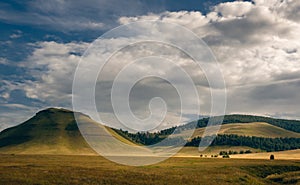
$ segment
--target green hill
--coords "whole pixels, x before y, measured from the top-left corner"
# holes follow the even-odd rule
[[[87,143],[81,134],[74,118],[74,112],[64,109],[51,108],[39,112],[33,117],[27,121],[17,126],[9,128],[0,132],[0,153],[31,154],[50,154],[81,155],[92,155],[96,154]],[[224,122],[218,133],[219,134],[212,146],[221,146],[225,145],[232,146],[246,146],[264,150],[287,150],[290,148],[295,149],[300,148],[296,145],[300,137],[300,133],[297,132],[299,121],[287,120],[281,120],[263,117],[240,115],[225,116]],[[98,137],[97,135],[93,138],[92,145],[100,149],[104,147],[115,154],[121,149],[127,153],[131,153],[131,146],[140,148],[139,145],[152,145],[162,140],[172,133],[177,127],[179,131],[168,140],[172,146],[185,141],[181,138],[193,123],[171,128],[154,133],[130,133],[126,131],[106,127],[95,122],[88,116],[81,113],[76,113],[83,122],[89,124],[83,128],[102,135],[106,135],[111,137]],[[207,123],[207,117],[197,121],[197,127],[192,139],[188,141],[187,146],[198,146],[205,128],[204,127]],[[139,155],[145,154],[146,150],[141,149]],[[251,121],[263,120],[266,122],[251,122]],[[114,138],[121,142],[113,142]],[[260,143],[264,142],[264,146]]]
[[[197,147],[202,140],[202,144],[206,143],[211,146],[245,146],[257,149],[269,151],[278,151],[296,149],[300,149],[300,129],[299,131],[300,121],[292,120],[286,120],[269,118],[265,117],[244,115],[226,115],[219,131],[214,124],[207,128],[209,118],[205,118],[183,125],[163,130],[153,133],[130,133],[120,130],[116,131],[123,136],[135,142],[144,144],[145,145],[152,145],[157,143],[168,137],[167,147],[168,146],[180,145],[186,142],[183,138],[190,133],[192,129],[196,128],[192,137],[187,142],[185,146]],[[217,123],[221,120],[220,117],[212,117],[213,123]],[[206,137],[203,136],[204,130],[206,130]],[[218,135],[215,139],[212,135]],[[214,133],[217,129],[218,133]],[[173,136],[167,137],[171,134]]]
[[[300,133],[295,132],[284,129],[264,122],[254,122],[250,123],[236,123],[226,124],[222,125],[219,131],[218,130],[218,134],[222,134],[231,135],[231,134],[245,136],[252,136],[270,138],[291,137],[296,138],[300,138]],[[192,137],[200,137],[204,134],[205,128],[197,128],[194,133]],[[183,134],[184,135],[186,131],[182,131],[179,135]]]
[[[300,121],[298,120],[294,120],[278,119],[267,117],[259,116],[247,115],[243,115],[236,114],[232,115],[225,115],[222,120],[222,124],[243,123],[263,122],[275,126],[291,131],[295,132],[300,133]],[[198,128],[205,127],[207,126],[209,118],[205,118],[198,120],[196,123]],[[195,121],[184,126],[185,128],[189,127],[189,124],[192,128],[195,123]],[[212,117],[213,119],[211,120],[221,120],[219,119],[223,117],[215,116],[217,117]]]
[[[96,154],[85,141],[80,132],[77,126],[77,124],[74,118],[74,112],[64,109],[51,108],[38,112],[35,116],[23,123],[14,127],[3,130],[0,134],[0,153],[32,154],[64,154],[73,155],[71,154],[89,155]],[[112,129],[105,127],[114,137],[123,142],[129,144],[133,143],[119,136]],[[85,120],[86,122],[98,124],[85,115],[80,113],[76,113],[80,118]]]

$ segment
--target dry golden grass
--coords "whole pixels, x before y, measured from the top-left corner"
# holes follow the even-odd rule
[[[284,129],[267,123],[261,122],[255,122],[251,123],[242,123],[226,124],[222,125],[219,131],[218,130],[218,134],[232,134],[246,136],[250,136],[265,137],[269,138],[284,137],[291,137],[298,138],[300,137],[300,133],[298,133],[290,131]],[[206,128],[200,128],[196,129],[193,135],[193,137],[202,136]],[[185,135],[185,132],[182,132],[182,133],[178,135]],[[216,130],[214,129],[216,128],[212,127],[212,131]],[[210,135],[209,133],[206,135]]]
[[[134,167],[120,165],[109,161],[99,156],[66,156],[44,155],[0,155],[0,184],[8,184],[12,185],[17,184],[72,184],[173,184],[252,184],[275,184],[272,178],[266,178],[273,174],[282,174],[290,172],[295,172],[300,170],[300,163],[296,161],[281,161],[237,159],[185,158],[171,158],[161,163],[148,166]],[[290,173],[289,178],[294,177]],[[295,183],[299,182],[294,180]]]
[[[296,150],[283,151],[277,152],[265,152],[261,153],[243,154],[232,155],[229,157],[233,158],[246,159],[269,159],[272,154],[275,156],[275,159],[284,160],[300,160],[300,149]]]
[[[199,147],[185,147],[180,150],[175,156],[176,157],[194,157],[198,158],[202,153],[203,157],[211,157],[211,155],[217,155],[221,152],[219,151],[230,151],[228,150],[240,152],[241,150],[243,151],[250,150],[253,152],[261,152],[261,150],[245,146],[210,146],[203,151],[199,151],[198,148]],[[221,157],[223,156],[219,156],[217,157]]]
[[[300,171],[295,171],[297,172],[288,172],[280,174],[274,174],[267,176],[267,179],[277,182],[281,184],[300,184]]]

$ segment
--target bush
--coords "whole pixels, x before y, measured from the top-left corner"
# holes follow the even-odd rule
[[[221,156],[225,155],[228,155],[227,151],[221,151],[220,150],[219,155],[223,155]]]
[[[247,150],[246,149],[245,154],[249,153],[253,153],[252,152],[251,150]]]
[[[230,156],[228,155],[223,155],[223,158],[230,158]]]

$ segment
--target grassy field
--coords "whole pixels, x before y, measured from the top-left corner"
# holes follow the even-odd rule
[[[276,152],[268,152],[258,153],[246,154],[242,154],[232,155],[231,158],[235,158],[252,159],[268,159],[271,154],[275,155],[276,159],[287,160],[300,160],[300,149],[296,150],[292,150]]]
[[[175,155],[178,157],[198,157],[202,154],[204,157],[205,155],[209,157],[212,155],[218,155],[220,151],[236,151],[238,152],[242,150],[243,151],[249,150],[254,153],[259,152],[264,152],[259,149],[255,149],[250,147],[244,146],[210,146],[203,151],[199,151],[198,148],[199,147],[184,147]],[[242,156],[244,155],[239,155]],[[218,156],[221,157],[223,156]]]
[[[72,112],[62,109],[48,109],[38,113],[34,117],[20,125],[1,132],[0,139],[0,185],[29,184],[126,184],[223,184],[300,184],[300,150],[275,152],[275,161],[268,160],[271,153],[256,153],[260,150],[247,147],[217,146],[210,147],[203,151],[199,152],[197,147],[185,147],[173,157],[161,163],[149,166],[133,167],[121,165],[111,162],[95,153],[86,142],[79,131]],[[79,118],[86,124],[81,127],[81,131],[91,131],[87,133],[96,133],[89,144],[95,144],[96,148],[106,151],[110,151],[114,154],[124,154],[123,158],[129,160],[127,153],[135,153],[137,157],[130,157],[135,161],[147,159],[139,157],[149,150],[131,151],[132,147],[142,148],[137,144],[122,137],[112,129],[99,125],[87,116],[81,114]],[[227,134],[251,135],[271,137],[299,137],[298,133],[291,132],[265,123],[240,123],[223,125],[220,133]],[[250,150],[255,153],[239,155],[231,155],[229,159],[211,157],[222,151],[230,151]],[[196,134],[203,134],[203,129],[197,129]],[[98,138],[99,134],[106,137]],[[112,143],[115,139],[119,141]]]
[[[267,160],[233,159],[199,158],[191,158],[177,157],[171,158],[161,163],[149,166],[133,167],[119,165],[109,161],[99,156],[67,156],[45,155],[0,155],[0,184],[218,184],[281,184],[279,183],[299,184],[300,172],[300,161],[283,161],[277,160],[273,161]]]
[[[215,155],[219,154],[220,151],[226,151],[228,152],[229,150],[234,151],[241,151],[251,150],[252,153],[248,154],[236,154],[230,155],[230,158],[239,159],[269,159],[272,154],[274,155],[276,159],[283,160],[299,160],[300,162],[300,149],[296,150],[291,150],[275,152],[265,152],[258,149],[250,148],[251,147],[237,146],[212,146],[210,147],[209,147],[203,151],[198,151],[198,147],[185,147],[180,150],[175,156],[176,157],[198,157],[202,154],[204,158],[204,156],[211,157],[211,155]],[[218,157],[223,157],[219,155]]]
[[[252,123],[242,123],[226,124],[222,125],[219,131],[218,130],[218,134],[232,134],[246,136],[251,136],[264,137],[270,138],[289,137],[300,138],[300,133],[293,132],[267,123],[261,122],[254,122]],[[199,128],[197,129],[196,129],[193,135],[193,137],[202,136],[204,132],[205,128]],[[185,131],[180,134],[185,135]]]

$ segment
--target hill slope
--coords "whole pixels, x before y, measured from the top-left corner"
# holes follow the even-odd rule
[[[251,123],[236,123],[226,124],[222,125],[219,131],[218,130],[218,134],[223,134],[230,135],[230,134],[246,136],[254,136],[259,137],[274,138],[287,137],[300,138],[300,133],[298,133],[281,128],[264,122],[255,122]],[[200,137],[204,134],[205,128],[197,128],[194,133],[192,137]],[[179,134],[185,134],[186,131],[184,131]]]
[[[298,120],[292,120],[278,119],[267,117],[258,116],[248,115],[244,115],[235,114],[231,115],[225,115],[222,120],[223,120],[223,126],[224,124],[241,123],[246,123],[261,122],[268,123],[275,126],[291,131],[295,132],[300,133],[300,121]],[[206,127],[208,122],[209,118],[204,118],[197,121],[197,128]],[[216,116],[218,117],[211,117],[214,119],[218,120],[223,117]],[[192,127],[194,123],[190,123]],[[189,123],[187,126],[184,127],[188,127]]]
[[[74,118],[74,112],[63,109],[50,108],[39,112],[32,118],[22,124],[5,130],[0,133],[0,153],[31,154],[44,154],[91,155],[96,154],[87,143],[81,134]],[[151,145],[162,140],[174,131],[175,127],[155,133],[130,133],[120,130],[109,128],[99,124],[86,115],[80,113],[76,113],[82,121],[88,125],[83,129],[87,129],[88,133],[97,133],[92,139],[92,146],[97,146],[98,152],[108,148],[109,152],[113,151],[113,154],[118,154],[121,148],[127,153],[131,153],[131,146],[138,147],[142,144]],[[277,141],[279,137],[291,137],[291,139],[286,139],[283,141],[289,141],[294,144],[296,138],[300,138],[300,133],[294,132],[287,129],[283,129],[282,123],[273,119],[273,124],[264,122],[257,122],[247,123],[246,121],[261,119],[254,116],[235,116],[226,116],[224,126],[223,124],[218,134],[229,135],[255,136],[260,138],[255,138],[251,140],[263,139],[270,142]],[[198,146],[197,142],[204,132],[205,128],[201,127],[201,123],[205,124],[205,118],[198,121],[198,125],[193,137],[197,140],[196,145],[192,144],[187,146]],[[178,138],[170,138],[170,143],[181,142],[180,135],[185,133],[189,128],[189,124],[179,127],[181,131],[176,134]],[[284,123],[290,123],[291,128],[297,128],[298,121],[291,121],[285,120]],[[145,154],[146,150],[141,149],[139,155]],[[278,150],[282,150],[287,147],[276,146]],[[112,143],[113,137],[122,143],[116,142]],[[252,145],[232,145],[233,146],[245,146],[252,147]],[[270,141],[264,138],[277,138]],[[108,137],[98,137],[99,133],[102,136],[110,136]],[[217,138],[227,138],[221,135]],[[291,126],[292,122],[297,127]],[[275,123],[282,126],[275,126]],[[250,138],[241,138],[245,140]],[[229,123],[230,119],[233,123]],[[243,121],[239,123],[236,121]],[[231,143],[226,144],[231,145]],[[295,148],[293,144],[292,147]]]
[[[35,154],[76,154],[89,155],[96,154],[86,142],[82,136],[77,126],[77,124],[74,118],[74,112],[68,110],[62,109],[51,108],[39,112],[32,118],[25,122],[17,126],[3,130],[0,134],[0,153]],[[118,136],[112,129],[106,127],[107,130],[115,137],[121,141],[128,144],[132,144],[131,142]],[[85,115],[80,113],[76,113],[83,119],[90,123],[98,124]]]

